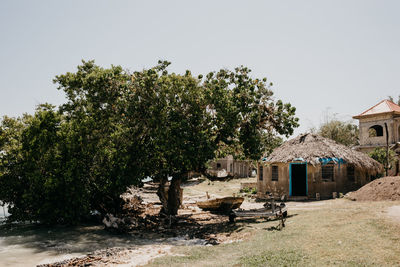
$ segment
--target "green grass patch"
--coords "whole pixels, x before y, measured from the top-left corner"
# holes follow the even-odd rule
[[[308,258],[305,254],[300,252],[296,250],[282,249],[276,250],[267,250],[260,254],[254,255],[244,256],[240,258],[240,264],[243,266],[249,266],[247,267],[256,266],[304,266],[308,262]]]
[[[303,209],[291,209],[289,202],[289,216],[286,222],[286,226],[281,232],[274,229],[278,221],[237,221],[236,224],[240,224],[240,233],[249,233],[249,237],[240,242],[209,247],[175,247],[175,253],[186,256],[170,256],[157,259],[150,265],[159,266],[400,266],[400,237],[399,224],[390,220],[385,214],[386,209],[394,204],[399,206],[400,202],[355,202],[344,199],[323,201],[321,206],[309,206]]]

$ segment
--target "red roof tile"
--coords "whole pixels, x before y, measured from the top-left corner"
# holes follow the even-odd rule
[[[399,113],[400,115],[400,106],[396,104],[389,100],[382,100],[382,101],[365,111],[358,115],[353,117],[354,118],[356,119],[361,117],[373,115],[377,114],[390,113]]]

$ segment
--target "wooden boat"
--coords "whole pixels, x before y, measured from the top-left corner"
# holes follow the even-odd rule
[[[244,198],[242,197],[223,197],[225,198],[208,199],[210,200],[203,201],[199,201],[196,203],[198,207],[204,210],[215,211],[230,211],[230,210],[239,208],[244,200]]]

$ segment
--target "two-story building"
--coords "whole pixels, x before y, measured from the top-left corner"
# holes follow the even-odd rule
[[[400,106],[389,100],[384,100],[358,115],[352,117],[359,120],[359,140],[360,144],[357,148],[357,150],[367,153],[377,148],[384,148],[388,145],[390,149],[396,152],[398,158],[400,155]],[[389,175],[398,175],[400,171],[399,161],[397,161],[389,171]]]

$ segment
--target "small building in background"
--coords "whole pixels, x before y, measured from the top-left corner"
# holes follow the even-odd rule
[[[367,154],[376,148],[384,148],[388,145],[390,149],[396,153],[398,160],[400,157],[400,106],[389,100],[384,100],[358,115],[357,115],[352,118],[359,120],[359,139],[360,145],[356,149]],[[400,173],[399,159],[394,166],[389,171],[389,175],[397,175]],[[386,126],[387,128],[387,135],[386,132]]]
[[[280,198],[284,195],[290,199],[307,199],[332,198],[333,194],[346,193],[359,188],[373,179],[379,174],[383,172],[383,166],[379,163],[363,153],[349,148],[334,141],[314,134],[301,134],[293,139],[287,141],[273,151],[269,156],[265,157],[258,163],[257,182],[257,194],[259,198],[266,198],[271,192],[275,198]]]
[[[231,177],[244,178],[251,177],[253,168],[252,162],[249,160],[235,160],[232,155],[228,155],[227,157],[215,160],[210,163],[210,167],[207,172],[211,175],[218,177],[233,176]]]

